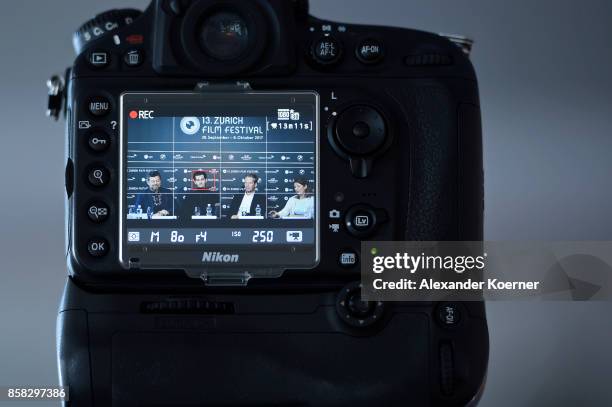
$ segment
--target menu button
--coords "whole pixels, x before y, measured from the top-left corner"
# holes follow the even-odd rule
[[[111,108],[110,101],[106,98],[102,96],[98,96],[91,98],[88,104],[88,109],[90,113],[94,116],[98,117],[102,117],[106,115],[110,112]]]

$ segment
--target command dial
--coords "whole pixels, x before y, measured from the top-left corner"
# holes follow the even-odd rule
[[[73,35],[73,45],[77,55],[81,54],[86,47],[92,42],[118,29],[131,24],[137,18],[143,13],[135,9],[121,9],[119,10],[113,10],[102,13],[98,15],[81,26]]]

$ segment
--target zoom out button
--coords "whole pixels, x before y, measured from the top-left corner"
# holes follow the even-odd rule
[[[108,206],[106,204],[99,202],[91,204],[88,208],[88,216],[91,221],[95,223],[102,223],[108,219],[110,211]]]

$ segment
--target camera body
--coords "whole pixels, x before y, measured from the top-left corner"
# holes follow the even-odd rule
[[[464,405],[477,398],[485,377],[488,357],[488,333],[483,303],[365,303],[359,299],[359,261],[361,240],[482,240],[483,224],[482,140],[477,80],[465,50],[443,36],[413,30],[343,24],[310,17],[306,1],[266,0],[156,0],[143,12],[121,9],[99,15],[79,29],[73,40],[79,56],[66,75],[65,96],[56,91],[49,107],[57,113],[63,100],[67,119],[67,257],[70,274],[58,319],[60,381],[70,387],[72,405]],[[195,264],[209,257],[233,260],[220,240],[202,248],[171,245],[132,248],[129,239],[150,231],[133,227],[135,217],[163,231],[162,220],[138,207],[138,195],[160,171],[175,202],[182,188],[195,195],[195,186],[188,175],[181,181],[173,165],[196,150],[180,151],[173,142],[170,153],[132,141],[135,134],[158,135],[150,125],[166,109],[190,104],[210,105],[210,119],[239,122],[260,115],[267,138],[273,124],[288,129],[287,120],[310,131],[303,150],[248,150],[259,146],[240,142],[243,166],[227,162],[229,155],[223,150],[208,168],[190,162],[184,173],[205,173],[221,187],[207,190],[219,197],[217,220],[202,220],[212,237],[215,223],[260,236],[260,229],[285,233],[312,239],[310,244],[257,245],[256,235],[238,251],[236,264]],[[229,211],[231,198],[253,172],[266,199],[264,207],[281,209],[271,195],[278,177],[286,192],[301,182],[296,172],[304,173],[311,192],[313,216],[288,219],[289,228],[272,228],[267,211],[236,221]],[[186,224],[175,223],[167,230],[173,243],[200,220],[200,207],[189,207]],[[172,157],[173,169],[147,162],[145,156]],[[185,204],[173,203],[168,218],[179,223]],[[281,152],[288,163],[270,167],[270,157]],[[266,167],[254,165],[258,153],[265,157]],[[223,128],[245,131],[258,125]],[[193,123],[187,122],[182,128],[185,138]],[[446,319],[448,310],[461,317]],[[216,101],[228,112],[216,111]]]

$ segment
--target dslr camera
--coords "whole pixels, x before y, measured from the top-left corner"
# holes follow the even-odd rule
[[[73,36],[77,58],[64,75],[49,80],[49,115],[66,117],[66,253],[69,274],[58,317],[58,359],[61,384],[69,387],[69,406],[459,406],[477,402],[483,386],[488,360],[488,331],[483,303],[369,302],[361,299],[360,274],[361,241],[481,241],[483,232],[483,176],[481,124],[477,80],[469,56],[471,41],[465,38],[397,28],[336,23],[310,16],[307,0],[154,0],[145,11],[126,9],[108,11],[85,23]]]

